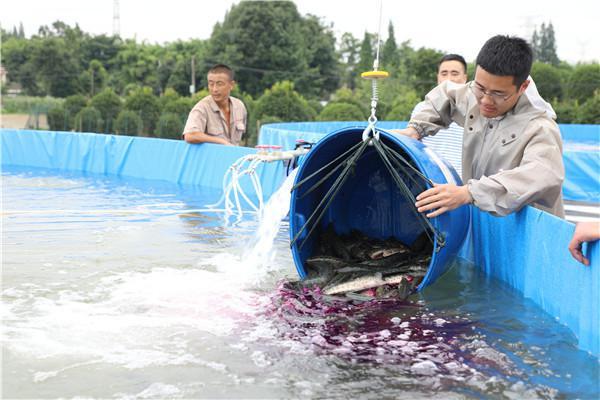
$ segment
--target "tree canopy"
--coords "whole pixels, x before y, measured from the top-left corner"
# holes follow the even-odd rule
[[[52,111],[52,124],[73,130],[76,116],[85,108],[90,107],[79,120],[97,123],[96,112],[100,113],[104,129],[155,135],[157,128],[170,130],[177,125],[174,113],[182,122],[195,102],[206,95],[206,71],[216,63],[226,63],[234,69],[238,85],[233,95],[241,98],[248,108],[250,137],[256,138],[257,121],[274,120],[310,120],[317,118],[355,119],[359,115],[368,115],[371,93],[370,82],[360,78],[361,72],[372,70],[378,44],[377,35],[366,30],[360,39],[346,32],[336,40],[331,25],[313,15],[301,15],[294,3],[289,1],[253,2],[244,1],[232,6],[222,21],[215,24],[210,38],[206,40],[195,39],[158,45],[106,35],[91,35],[74,26],[58,21],[27,38],[21,25],[8,31],[2,30],[2,62],[7,72],[8,84],[1,87],[5,94],[7,86],[18,84],[23,94],[67,99]],[[559,122],[598,123],[595,107],[600,89],[600,64],[594,63],[571,65],[557,58],[554,26],[549,21],[533,32],[531,42],[536,59],[531,73],[541,93],[556,108]],[[380,43],[380,68],[390,72],[390,78],[380,83],[378,118],[407,118],[412,104],[422,99],[436,84],[437,63],[445,51],[428,48],[413,48],[409,40],[397,41],[392,21]],[[196,93],[189,93],[193,82]]]

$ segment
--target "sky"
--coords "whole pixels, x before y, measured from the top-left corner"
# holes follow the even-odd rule
[[[600,2],[596,0],[507,0],[486,3],[480,0],[426,1],[384,0],[296,0],[300,14],[314,14],[331,27],[338,38],[345,32],[349,32],[361,40],[365,32],[378,33],[380,3],[382,8],[381,39],[386,40],[389,20],[393,23],[397,43],[409,40],[412,48],[427,47],[442,51],[462,54],[468,61],[473,61],[484,42],[490,37],[497,34],[517,35],[529,40],[534,29],[550,22],[554,25],[558,57],[570,63],[600,61]],[[125,38],[136,38],[139,42],[160,43],[192,39],[209,39],[215,23],[223,21],[226,12],[240,0],[170,0],[166,1],[138,0],[118,0],[120,35]],[[0,19],[1,28],[8,30],[22,22],[27,36],[36,33],[39,27],[60,20],[73,26],[77,23],[83,31],[93,34],[113,34],[114,0],[17,0],[4,3]]]

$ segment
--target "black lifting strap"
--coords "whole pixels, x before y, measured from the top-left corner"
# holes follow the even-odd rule
[[[384,148],[379,140],[371,138],[373,144],[378,154],[391,175],[398,188],[406,199],[410,199],[410,208],[413,212],[433,245],[434,239],[429,232],[433,232],[438,244],[437,251],[446,244],[444,236],[435,229],[428,218],[418,211],[415,205],[416,199],[410,189],[402,179],[389,160],[395,157],[409,167],[413,172],[417,172],[417,176],[423,178],[421,179],[433,186],[433,182],[423,175],[406,160],[401,155],[396,152],[390,153],[386,150],[392,150],[388,147]],[[417,182],[400,164],[396,165],[410,178]]]
[[[433,182],[418,170],[397,152],[371,135],[367,140],[358,143],[332,161],[297,183],[291,190],[295,190],[333,164],[340,163],[313,185],[298,198],[304,197],[322,184],[339,169],[343,167],[341,172],[308,219],[297,233],[291,242],[290,246],[294,245],[304,230],[312,223],[312,225],[303,241],[299,244],[299,249],[303,247],[306,240],[318,225],[325,212],[343,185],[349,175],[349,171],[353,168],[369,144],[373,145],[403,196],[410,200],[411,209],[433,245],[434,239],[431,235],[431,231],[437,240],[436,252],[445,245],[445,237],[435,229],[427,218],[417,210],[414,204],[416,200],[410,189],[402,179],[394,166],[401,171],[415,184],[423,191],[427,189],[427,184],[433,187]],[[419,180],[414,177],[412,171],[416,176]],[[339,162],[344,158],[346,158],[343,162]]]
[[[347,157],[346,162],[339,164],[345,166],[323,198],[301,228],[296,234],[291,242],[290,247],[293,246],[307,226],[315,219],[313,224],[306,236],[299,246],[300,250],[308,238],[317,226],[322,217],[349,175],[349,171],[355,166],[356,162],[360,157],[368,145],[370,141],[365,141],[349,149],[355,151]],[[312,176],[320,172],[325,168],[332,164],[331,162],[311,175]],[[321,179],[318,183],[311,187],[309,191],[313,190],[316,186],[321,184],[325,180]],[[292,191],[307,180],[305,179],[293,187]],[[316,214],[322,206],[322,209],[318,215]],[[341,158],[338,156],[335,161]],[[344,153],[345,156],[349,151]],[[337,166],[334,170],[338,170]]]

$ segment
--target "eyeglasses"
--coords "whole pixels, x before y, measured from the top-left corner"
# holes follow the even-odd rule
[[[514,95],[516,94],[516,92],[511,94],[507,96],[501,93],[491,91],[489,92],[485,90],[473,81],[468,84],[470,89],[477,99],[482,99],[484,95],[489,96],[496,105],[501,104],[506,101]]]

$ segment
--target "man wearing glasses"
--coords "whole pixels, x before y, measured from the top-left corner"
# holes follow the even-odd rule
[[[538,93],[529,77],[533,57],[531,48],[524,39],[499,35],[491,38],[484,44],[477,57],[474,81],[464,85],[451,84],[444,82],[427,94],[424,106],[411,119],[407,128],[397,132],[418,139],[434,134],[454,121],[463,127],[462,178],[466,185],[438,184],[418,195],[416,205],[420,212],[427,212],[427,217],[434,217],[465,204],[471,203],[483,210],[499,216],[510,214],[528,204],[563,218],[564,214],[561,188],[564,177],[564,168],[562,158],[562,144],[558,127],[554,120],[554,112]]]

